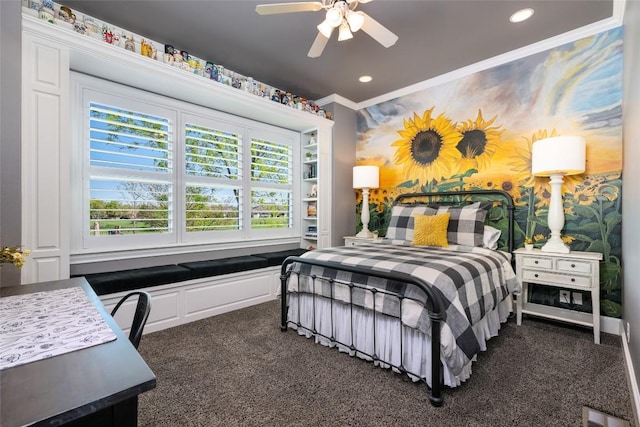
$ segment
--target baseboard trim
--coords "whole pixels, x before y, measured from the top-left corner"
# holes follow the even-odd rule
[[[623,353],[627,375],[627,379],[632,402],[633,411],[635,420],[640,420],[639,416],[640,412],[640,390],[638,386],[637,378],[635,374],[635,370],[631,358],[629,346],[626,340],[626,336],[620,329],[621,341],[622,341]],[[637,421],[634,425],[638,425]]]
[[[606,316],[600,316],[600,320],[601,332],[616,335],[625,335],[621,333],[622,329],[622,321],[618,318],[614,318]]]

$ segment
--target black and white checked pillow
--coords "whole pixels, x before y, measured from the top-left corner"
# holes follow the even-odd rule
[[[386,239],[412,241],[414,236],[414,220],[413,215],[419,214],[424,215],[436,215],[436,209],[425,205],[394,205],[392,209],[390,221],[385,237]]]
[[[467,246],[483,246],[484,222],[487,214],[492,205],[492,202],[477,202],[462,207],[442,206],[438,207],[436,214],[450,213],[450,218],[447,233],[448,243]]]

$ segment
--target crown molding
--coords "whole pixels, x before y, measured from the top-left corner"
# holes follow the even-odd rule
[[[488,69],[575,41],[621,26],[623,22],[626,0],[613,0],[613,12],[611,17],[538,42],[485,60],[394,91],[357,103],[335,94],[329,96],[315,102],[322,106],[322,102],[336,102],[355,110],[359,110],[432,87],[453,81],[474,73]]]
[[[334,93],[330,95],[315,101],[316,104],[320,106],[324,106],[331,103],[336,103],[342,105],[355,111],[361,108],[358,104],[340,95]]]

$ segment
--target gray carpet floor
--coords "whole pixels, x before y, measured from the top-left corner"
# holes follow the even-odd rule
[[[139,350],[157,377],[157,387],[139,397],[139,422],[140,426],[321,426],[325,425],[372,426],[581,426],[582,406],[588,406],[634,423],[623,358],[620,337],[603,334],[601,345],[594,345],[592,331],[543,321],[527,317],[519,328],[511,318],[502,328],[500,335],[488,341],[488,351],[480,354],[471,378],[459,388],[445,390],[443,407],[435,408],[430,405],[425,386],[364,361],[316,344],[291,330],[283,334],[279,328],[279,303],[274,301],[142,336]]]

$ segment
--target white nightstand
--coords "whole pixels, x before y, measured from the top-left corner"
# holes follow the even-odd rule
[[[538,249],[528,251],[522,248],[514,251],[516,258],[516,273],[522,284],[522,293],[517,299],[517,324],[521,325],[523,313],[556,320],[592,327],[594,332],[594,340],[595,344],[600,344],[600,312],[599,263],[602,258],[602,254],[593,252],[571,252],[567,254],[544,252]],[[527,302],[528,287],[529,283],[539,284],[572,290],[590,291],[592,302],[592,314],[566,309]]]
[[[362,243],[375,243],[379,242],[383,239],[381,238],[366,238],[354,236],[345,236],[344,239],[344,245],[347,246],[354,246],[358,245]]]

